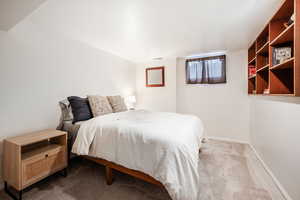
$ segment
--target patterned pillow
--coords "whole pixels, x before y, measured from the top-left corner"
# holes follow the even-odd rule
[[[107,98],[102,96],[94,95],[89,95],[88,98],[91,109],[94,117],[111,113],[113,112],[113,110]]]
[[[66,99],[65,99],[61,101],[60,100],[59,105],[61,109],[61,120],[64,121],[71,121],[73,120],[73,116],[71,106],[68,100]]]
[[[119,112],[126,111],[128,110],[125,104],[124,99],[120,96],[109,96],[107,97],[109,102],[110,103],[113,110],[113,112]]]
[[[73,116],[71,106],[68,100],[67,99],[63,99],[65,100],[59,101],[59,105],[61,109],[61,115],[60,119],[59,124],[57,127],[58,130],[62,130],[64,122],[72,122],[73,120]]]

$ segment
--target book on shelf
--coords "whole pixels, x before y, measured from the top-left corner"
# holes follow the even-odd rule
[[[293,13],[288,22],[284,22],[283,24],[285,28],[286,28],[292,24],[293,22],[294,24],[295,18],[295,14]]]
[[[256,67],[254,65],[251,65],[248,67],[248,71],[249,77],[254,76],[252,75],[256,74]]]
[[[272,57],[273,63],[272,61],[273,66],[279,64],[283,63],[284,62],[292,57],[292,48],[289,46],[285,46],[287,47],[283,47],[273,48]]]

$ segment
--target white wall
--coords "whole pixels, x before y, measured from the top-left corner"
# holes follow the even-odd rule
[[[207,135],[213,137],[219,137],[249,142],[249,105],[247,93],[247,82],[245,81],[247,76],[246,70],[247,62],[247,52],[243,50],[235,52],[226,52],[227,60],[227,84],[205,85],[189,85],[185,83],[185,59],[182,58],[177,60],[177,112],[194,114],[200,117],[204,123]]]
[[[290,97],[250,97],[250,104],[251,116],[250,120],[251,124],[251,142],[265,162],[288,193],[294,200],[300,199],[300,162],[299,158],[300,152],[300,98]]]
[[[78,95],[83,96],[90,94],[110,95],[119,94],[125,95],[134,92],[135,88],[135,64],[115,56],[90,47],[75,41],[65,39],[54,34],[49,30],[43,30],[31,24],[29,20],[25,20],[10,31],[0,33],[0,108],[1,112],[0,119],[0,144],[3,138],[20,134],[30,131],[48,128],[56,128],[61,113],[57,102],[71,95]],[[2,152],[1,143],[0,148]]]
[[[46,0],[28,0],[24,1],[14,0],[0,0],[0,5],[1,3],[0,10],[0,30],[8,30],[18,23],[20,21],[26,16],[33,11]]]
[[[137,63],[136,74],[137,96],[137,107],[140,108],[156,111],[176,112],[176,58],[169,58],[167,59],[159,60],[142,63]],[[145,69],[152,67],[157,67],[160,66],[165,66],[165,87],[146,87],[146,82]]]

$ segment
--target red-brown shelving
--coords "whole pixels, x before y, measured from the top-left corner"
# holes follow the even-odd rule
[[[274,15],[269,22],[263,29],[254,42],[250,46],[248,50],[248,68],[251,66],[255,66],[256,72],[255,76],[248,75],[248,93],[252,94],[276,96],[300,96],[300,46],[294,44],[300,44],[300,15],[295,13],[300,13],[300,0],[285,0],[278,10]],[[279,48],[282,47],[290,47],[291,51],[292,57],[284,61],[273,62],[273,52],[275,48]],[[294,13],[296,19],[292,22],[288,21]]]

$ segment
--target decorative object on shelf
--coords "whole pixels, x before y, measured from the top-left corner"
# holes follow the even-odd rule
[[[288,22],[288,25],[292,25],[290,24],[294,23],[295,19],[295,14],[293,13]]]
[[[249,72],[248,70],[249,77],[250,77],[256,74],[256,69],[254,65],[250,65],[248,68]]]
[[[292,24],[293,24],[295,20],[295,16],[293,13],[292,16],[290,18],[288,22],[286,22],[283,24],[285,27],[286,28]]]
[[[288,22],[284,22],[283,24],[285,28],[288,28],[289,24]]]
[[[270,89],[268,88],[266,89],[264,89],[263,94],[270,94]]]
[[[292,57],[292,48],[290,47],[281,47],[277,48],[273,48],[273,63],[271,64],[275,65],[280,64],[289,59]]]

